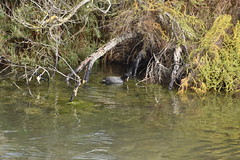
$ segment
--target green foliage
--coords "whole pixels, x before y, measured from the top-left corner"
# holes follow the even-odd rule
[[[205,30],[205,25],[202,20],[198,18],[195,16],[189,14],[186,9],[187,3],[188,2],[180,1],[172,1],[164,3],[161,1],[157,1],[147,0],[145,4],[144,2],[143,8],[147,11],[158,12],[160,17],[163,17],[160,19],[164,22],[165,20],[165,25],[169,25],[170,23],[171,28],[167,28],[168,35],[174,34],[179,41],[184,41],[187,39],[185,38],[191,39],[193,40],[198,38]]]
[[[198,92],[202,92],[204,93],[209,90],[222,91],[231,92],[236,91],[240,84],[240,52],[239,48],[240,40],[240,25],[239,21],[234,27],[231,21],[231,15],[220,15],[215,21],[212,27],[201,39],[199,43],[198,48],[192,51],[191,55],[191,59],[190,63],[192,64],[191,68],[195,74],[194,81],[195,81],[193,89]]]
[[[93,12],[92,8],[88,6],[83,6],[76,14],[72,19],[73,23],[68,23],[64,26],[59,28],[61,31],[61,44],[57,44],[50,36],[48,28],[38,29],[42,26],[38,26],[41,21],[48,16],[49,18],[49,23],[55,20],[51,17],[60,16],[56,10],[56,15],[47,15],[52,12],[47,13],[40,9],[33,3],[27,0],[25,5],[20,5],[14,8],[13,7],[14,16],[18,19],[10,18],[4,14],[4,10],[2,7],[0,10],[0,38],[1,54],[10,56],[11,61],[15,63],[21,64],[25,64],[28,66],[33,66],[37,65],[46,66],[53,66],[55,62],[55,51],[54,47],[58,46],[59,54],[71,65],[76,65],[90,54],[96,50],[101,43],[99,41],[102,36],[101,30],[99,28],[99,22],[97,18],[97,14]],[[65,5],[59,1],[55,1],[56,5],[62,9],[66,9],[67,10],[73,7],[82,0],[77,0],[79,1],[68,2],[68,5]],[[66,67],[66,63],[60,60],[59,63],[59,67]],[[23,44],[30,39],[29,45],[24,46]]]
[[[204,0],[190,0],[190,2],[194,5],[202,5],[204,2]]]
[[[5,16],[3,8],[0,8],[0,49],[1,55],[9,55],[11,61],[18,64],[31,66],[40,65],[44,67],[54,66],[55,60],[56,50],[70,65],[75,66],[82,61],[111,38],[130,31],[138,33],[140,38],[135,40],[137,42],[121,45],[124,47],[117,47],[116,51],[122,55],[123,59],[126,58],[124,54],[130,51],[134,58],[133,48],[137,48],[142,45],[153,52],[158,52],[170,43],[173,47],[177,44],[188,44],[190,49],[194,48],[190,55],[191,72],[182,82],[187,89],[190,79],[192,88],[199,92],[205,92],[209,90],[214,90],[219,91],[224,90],[229,92],[234,91],[240,88],[240,63],[240,24],[231,24],[237,19],[231,15],[222,15],[218,17],[217,12],[225,4],[227,0],[213,2],[201,0],[177,0],[165,1],[159,0],[129,1],[125,0],[123,1],[115,0],[111,1],[112,6],[108,13],[104,14],[98,10],[108,7],[107,1],[93,1],[81,7],[65,24],[58,23],[62,20],[55,17],[62,17],[83,0],[67,1],[56,0],[52,2],[57,6],[54,10],[47,11],[44,7],[44,1],[40,1],[42,9],[30,1],[23,1],[16,6],[12,8],[14,15]],[[229,10],[230,14],[235,13],[229,5],[222,10],[226,11]],[[60,24],[50,34],[50,28],[52,24]],[[66,67],[65,62],[60,59],[58,63],[59,67]],[[59,37],[61,43],[57,43],[52,37]],[[214,23],[212,21],[213,17],[217,17]],[[164,61],[172,61],[170,54],[170,58]],[[40,22],[45,22],[45,27],[41,28],[44,25]],[[28,45],[25,45],[24,41],[28,41]],[[166,62],[171,66],[171,62]],[[214,8],[217,3],[216,11]],[[235,4],[232,1],[228,3]],[[134,47],[128,44],[136,45]],[[215,10],[214,14],[211,10]],[[210,28],[207,32],[206,28]],[[110,58],[115,56],[109,56]]]

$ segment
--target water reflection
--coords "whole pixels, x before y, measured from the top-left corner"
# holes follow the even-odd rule
[[[140,159],[163,160],[182,159],[240,159],[240,107],[239,109],[240,99],[230,95],[215,95],[211,94],[200,98],[192,94],[182,97],[177,96],[174,92],[170,92],[158,85],[136,86],[134,80],[120,86],[108,86],[97,83],[105,76],[103,72],[97,72],[92,74],[92,78],[89,84],[80,88],[78,96],[73,103],[68,103],[69,97],[72,91],[59,81],[45,88],[41,86],[36,86],[31,88],[31,92],[35,99],[19,90],[15,90],[15,85],[6,85],[0,82],[0,157],[2,159],[94,159],[98,160],[105,159],[125,159],[131,160]],[[22,86],[23,91],[29,91]]]

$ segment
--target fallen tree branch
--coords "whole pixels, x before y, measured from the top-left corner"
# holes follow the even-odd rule
[[[89,56],[83,61],[80,64],[75,70],[70,73],[66,79],[67,82],[69,83],[70,78],[74,75],[81,71],[86,67],[86,69],[84,77],[82,81],[82,85],[83,84],[89,81],[90,74],[92,67],[96,60],[100,58],[106,54],[106,53],[112,49],[118,44],[124,41],[138,36],[136,35],[138,34],[129,32],[127,33],[126,33],[110,40],[108,43],[101,47],[95,52],[93,53]],[[79,82],[78,82],[75,87],[73,91],[73,95],[71,96],[71,100],[69,101],[72,101],[74,96],[78,95],[77,94],[78,87],[79,87],[81,83]]]
[[[97,51],[93,53],[89,56],[83,61],[80,64],[74,71],[69,74],[66,80],[67,81],[69,81],[70,77],[71,77],[75,74],[82,71],[87,65],[95,64],[94,63],[95,61],[104,55],[110,50],[116,46],[118,44],[125,40],[136,37],[137,35],[138,34],[131,33],[128,33],[124,34],[111,40],[106,44],[98,49]],[[89,81],[88,80],[85,73],[85,75],[83,81],[85,82]]]

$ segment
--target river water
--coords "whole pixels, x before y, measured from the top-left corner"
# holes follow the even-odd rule
[[[40,85],[32,84],[29,88],[20,83],[16,83],[19,88],[14,84],[8,81],[0,80],[0,159],[35,160],[41,159],[52,160],[80,159],[89,160],[209,160],[240,160],[240,94],[229,95],[223,94],[210,94],[200,97],[193,93],[183,96],[178,96],[175,91],[169,92],[167,89],[157,85],[136,84],[136,80],[131,80],[123,85],[113,86],[107,86],[99,83],[104,76],[120,74],[118,70],[110,71],[102,70],[92,72],[90,82],[86,85],[80,87],[78,95],[71,104],[68,101],[71,94],[71,88],[67,86],[62,80],[56,80],[49,84],[46,82]]]

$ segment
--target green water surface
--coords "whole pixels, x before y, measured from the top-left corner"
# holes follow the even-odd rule
[[[33,84],[28,87],[20,83],[16,84],[22,89],[18,89],[15,84],[8,81],[0,80],[0,159],[35,160],[41,159],[54,160],[80,159],[93,160],[211,160],[236,160],[240,159],[240,95],[213,94],[209,94],[203,97],[199,97],[193,93],[182,97],[178,96],[174,91],[169,92],[167,89],[157,85],[136,84],[137,81],[131,80],[123,85],[113,86],[107,86],[99,83],[104,76],[109,75],[119,75],[121,72],[106,72],[101,70],[92,73],[90,82],[86,85],[80,87],[78,96],[70,104],[68,101],[72,91],[71,87],[67,87],[64,81],[59,78],[51,83]]]

